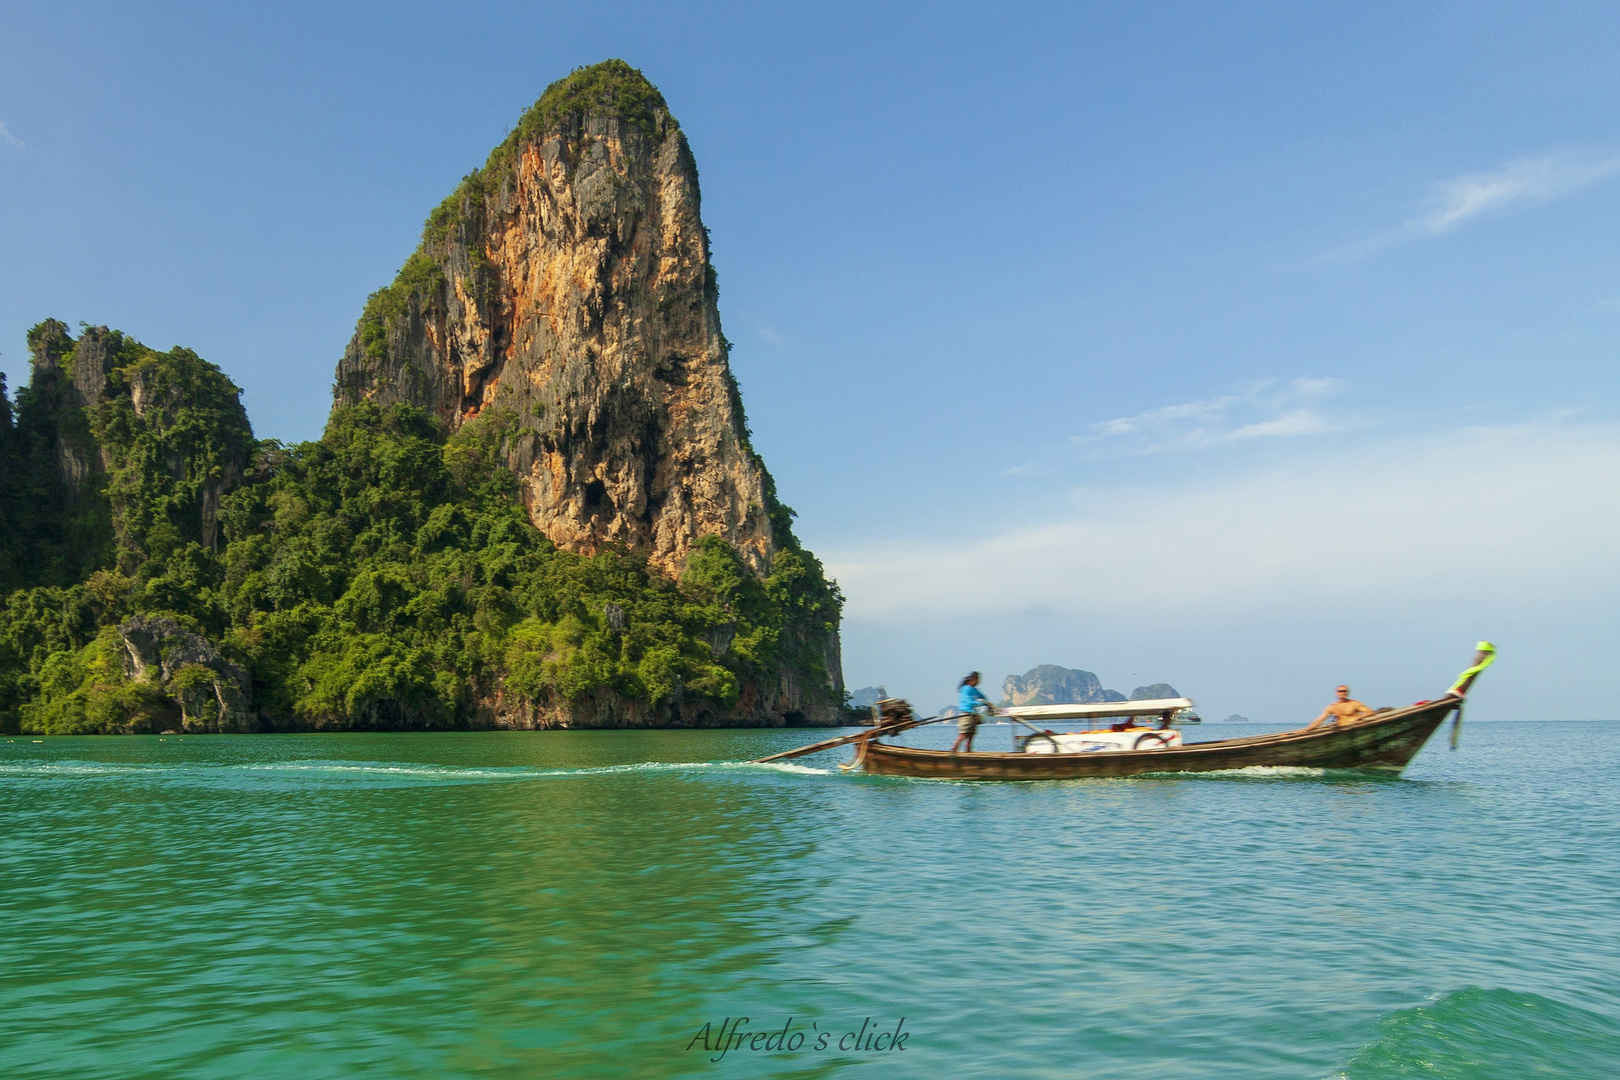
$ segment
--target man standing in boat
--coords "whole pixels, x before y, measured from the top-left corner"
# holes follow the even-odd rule
[[[980,673],[976,671],[970,673],[959,685],[958,709],[960,714],[958,722],[958,735],[949,752],[954,753],[965,743],[966,751],[971,753],[973,738],[985,714],[994,715],[994,707],[978,688]]]
[[[1350,698],[1349,686],[1341,685],[1336,688],[1337,700],[1326,707],[1323,711],[1305,730],[1312,730],[1322,725],[1348,724],[1374,714],[1374,710],[1360,701]]]

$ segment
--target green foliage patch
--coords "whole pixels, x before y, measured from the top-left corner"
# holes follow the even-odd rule
[[[64,477],[63,452],[68,449],[76,460],[88,465],[95,452],[88,419],[83,410],[76,408],[72,380],[73,341],[61,321],[49,320],[30,331],[29,341],[46,359],[46,364],[35,370],[29,384],[18,390],[14,409],[9,401],[0,406],[0,595],[27,584],[69,586],[111,559],[113,540],[109,514],[99,477],[87,476],[78,491],[71,491]],[[0,373],[0,400],[4,397],[5,376]]]
[[[174,560],[192,559],[192,546],[216,546],[211,519],[222,492],[238,483],[255,447],[252,432],[238,399],[239,391],[219,369],[185,348],[159,353],[134,345],[109,374],[104,398],[88,407],[92,435],[107,463],[105,493],[110,504],[120,569],[148,582],[165,574]]]
[[[528,522],[498,451],[512,418],[485,414],[446,440],[435,422],[414,407],[362,404],[337,412],[323,440],[283,453],[269,480],[232,497],[226,577],[233,629],[229,644],[254,675],[256,693],[278,699],[281,707],[322,727],[461,727],[499,685],[509,700],[543,708],[578,703],[604,692],[653,709],[721,710],[737,703],[739,683],[793,657],[783,631],[792,619],[821,618],[824,630],[836,627],[840,599],[807,555],[786,551],[774,575],[761,582],[744,568],[735,550],[717,538],[705,539],[678,584],[659,576],[636,552],[611,551],[590,557],[559,551]],[[723,626],[730,648],[714,645]]]
[[[791,535],[791,511],[770,501],[780,552],[763,580],[719,537],[700,540],[679,582],[664,578],[637,551],[611,550],[589,557],[558,550],[529,522],[500,451],[515,418],[489,412],[447,437],[439,422],[413,406],[363,403],[336,411],[322,439],[294,446],[254,441],[232,386],[218,369],[184,348],[159,353],[131,343],[110,372],[103,400],[83,408],[106,463],[101,514],[115,542],[70,582],[18,579],[0,604],[0,730],[59,733],[162,731],[179,722],[179,701],[207,716],[206,669],[181,669],[166,686],[134,678],[116,626],[132,614],[164,615],[209,639],[250,674],[255,708],[265,728],[448,728],[473,726],[497,700],[509,709],[556,710],[604,703],[652,722],[699,722],[737,706],[746,686],[771,684],[785,667],[809,685],[829,685],[824,646],[838,623],[842,597]],[[0,425],[6,475],[59,463],[17,456],[19,423]],[[204,510],[217,503],[217,540],[205,544]],[[7,488],[6,532],[19,508]],[[20,393],[18,415],[39,405]]]

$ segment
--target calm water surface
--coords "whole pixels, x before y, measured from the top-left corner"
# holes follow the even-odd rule
[[[782,731],[0,739],[0,1050],[7,1077],[322,1077],[783,1076],[1182,1078],[1593,1078],[1620,1074],[1620,723],[1470,724],[1456,754],[1438,737],[1401,779],[1278,773],[1023,784],[971,784],[838,775],[840,751],[777,768],[729,764],[818,737]],[[808,1034],[797,1050],[733,1049],[716,1062],[722,1024],[745,1016],[744,1030]],[[858,1030],[892,1032],[903,1016],[904,1049],[845,1051]],[[1207,724],[1194,739],[1266,731]],[[916,745],[948,740],[953,733],[932,728],[908,736]],[[1006,727],[983,730],[980,748],[999,749]],[[691,1042],[708,1023],[713,1050]]]

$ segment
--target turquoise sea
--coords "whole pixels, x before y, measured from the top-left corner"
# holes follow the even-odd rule
[[[972,784],[839,775],[840,751],[773,768],[733,763],[826,735],[808,731],[598,732],[0,739],[0,1069],[7,1078],[355,1078],[775,1076],[1173,1078],[1599,1078],[1620,1074],[1620,722],[1469,723],[1456,753],[1440,734],[1401,779],[1283,771],[1029,784]],[[1192,739],[1259,733],[1261,726],[1204,725]],[[979,746],[995,749],[1009,729],[988,727]],[[948,742],[952,732],[927,728],[910,739]]]

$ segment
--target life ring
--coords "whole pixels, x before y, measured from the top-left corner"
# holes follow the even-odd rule
[[[1138,737],[1133,745],[1133,749],[1162,749],[1169,748],[1172,744],[1172,736],[1156,731],[1149,731]],[[1157,742],[1158,746],[1144,747],[1144,744],[1151,740]]]
[[[1059,753],[1059,748],[1054,739],[1048,734],[1041,733],[1029,736],[1024,740],[1023,747],[1023,751],[1028,753],[1030,744],[1038,740],[1043,740],[1047,742],[1051,745],[1051,753]]]

